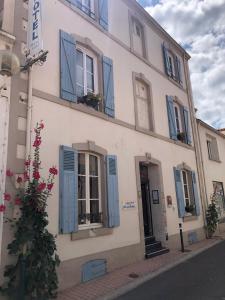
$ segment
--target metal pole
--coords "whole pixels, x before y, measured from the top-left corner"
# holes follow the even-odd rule
[[[32,108],[33,104],[32,97],[32,66],[30,66],[28,70],[29,81],[28,82],[28,95],[27,112],[27,123],[26,140],[26,158],[27,160],[30,155],[31,149],[31,140],[32,128],[31,130],[32,122]]]
[[[184,247],[183,236],[182,227],[182,223],[179,223],[180,234],[181,248],[181,252],[184,252]]]

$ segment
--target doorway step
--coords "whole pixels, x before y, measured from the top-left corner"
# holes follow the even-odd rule
[[[146,259],[150,258],[167,253],[169,252],[169,249],[164,247],[162,247],[162,245],[160,241],[156,241],[154,236],[149,236],[145,237],[145,257]]]

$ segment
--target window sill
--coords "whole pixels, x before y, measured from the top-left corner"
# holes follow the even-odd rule
[[[199,218],[197,216],[193,215],[191,216],[184,216],[183,218],[183,222],[186,222],[195,221]]]
[[[209,158],[209,160],[214,162],[221,163],[221,161],[216,159]]]
[[[71,240],[73,241],[85,239],[92,238],[109,235],[113,233],[113,229],[111,228],[107,228],[99,227],[101,228],[96,228],[81,230],[75,233],[72,233],[71,236]]]

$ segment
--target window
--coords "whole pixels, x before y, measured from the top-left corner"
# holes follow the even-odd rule
[[[78,154],[78,223],[81,228],[85,228],[91,225],[93,229],[93,225],[100,226],[102,217],[101,202],[101,185],[100,162],[100,158],[94,154],[82,152]]]
[[[86,14],[92,18],[95,19],[95,15],[94,0],[77,0],[76,2],[76,6]]]
[[[144,31],[143,27],[141,24],[138,20],[132,17],[131,26],[132,29],[131,30],[132,37],[131,38],[132,49],[137,53],[143,57],[147,56],[146,55],[145,50]]]
[[[88,94],[89,93],[96,93],[97,91],[97,60],[95,56],[90,52],[81,48],[77,48],[77,58],[76,73],[77,83],[76,81],[77,91],[77,97],[81,97]]]
[[[136,96],[137,108],[136,119],[137,117],[136,123],[137,121],[137,126],[143,129],[149,130],[153,130],[152,122],[152,118],[150,116],[150,106],[149,91],[149,87],[147,84],[140,80],[136,79],[135,82]]]
[[[216,138],[215,138],[211,136],[207,136],[207,141],[206,139],[208,153],[208,157],[210,160],[219,161],[219,155],[217,142]]]
[[[193,195],[192,180],[190,171],[184,170],[182,170],[182,178],[183,188],[185,207],[185,212],[188,214],[194,214],[195,212],[195,205]]]
[[[167,106],[168,122],[169,128],[170,138],[174,140],[178,140],[183,143],[185,143],[191,145],[192,141],[191,140],[191,130],[189,120],[189,112],[187,108],[180,104],[180,102],[176,97],[170,96],[166,96]]]
[[[182,77],[181,62],[180,58],[170,49],[165,46],[165,44],[162,45],[163,51],[164,62],[166,74],[171,78],[180,84],[182,84]]]
[[[225,211],[225,202],[224,191],[223,184],[222,182],[214,181],[213,182],[213,190],[214,198],[216,202],[218,209],[221,215],[222,210],[223,211]]]

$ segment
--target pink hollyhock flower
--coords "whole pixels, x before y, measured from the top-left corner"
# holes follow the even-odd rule
[[[37,171],[36,170],[33,174],[33,178],[36,180],[39,180],[40,178],[40,173]]]
[[[7,207],[3,204],[1,204],[0,207],[0,212],[5,212],[6,208]]]
[[[11,177],[14,175],[13,172],[12,173],[10,169],[9,168],[6,172],[6,176]]]
[[[43,182],[39,184],[37,188],[39,192],[40,191],[43,191],[46,187],[46,183]]]
[[[22,177],[19,176],[16,181],[18,182],[16,183],[20,183],[19,184],[23,182],[23,181]]]
[[[11,195],[7,193],[4,193],[4,200],[6,201],[10,201],[11,199]]]
[[[20,198],[18,196],[15,200],[15,205],[19,205],[18,206],[22,204],[22,202]]]
[[[59,174],[58,173],[58,171],[56,167],[53,167],[49,169],[49,173],[55,175]]]
[[[36,138],[33,144],[33,147],[39,147],[41,144],[41,138]]]
[[[52,183],[51,183],[47,185],[47,188],[50,192],[52,189],[54,184]]]
[[[24,172],[24,179],[25,181],[29,180],[29,177],[28,172]]]
[[[25,166],[30,166],[30,160],[26,160],[25,162]]]
[[[42,130],[44,127],[44,123],[42,121],[39,125]]]

